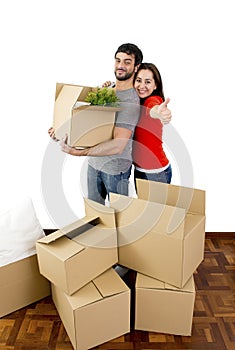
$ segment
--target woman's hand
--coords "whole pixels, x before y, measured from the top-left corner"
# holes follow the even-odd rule
[[[72,154],[72,147],[69,146],[67,142],[68,142],[68,135],[66,134],[67,135],[63,138],[62,139],[60,142],[61,150],[62,151],[68,154]]]
[[[110,81],[106,81],[106,82],[102,84],[102,88],[111,86],[113,83]]]
[[[87,154],[87,149],[77,149],[68,145],[68,136],[66,133],[66,136],[60,141],[61,151],[74,156],[86,156]]]
[[[56,141],[60,141],[56,138],[55,133],[55,131],[53,127],[50,127],[48,131],[49,136],[55,141],[58,142]]]
[[[172,118],[171,110],[167,106],[170,101],[170,98],[167,98],[162,104],[154,106],[150,111],[150,116],[155,119],[159,118],[163,124],[169,124]]]

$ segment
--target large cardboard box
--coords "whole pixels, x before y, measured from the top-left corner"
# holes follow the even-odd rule
[[[84,198],[86,216],[83,218],[37,241],[36,246],[40,272],[53,283],[70,295],[112,266],[117,263],[118,259],[117,244],[117,235],[116,231],[114,210],[91,200]]]
[[[37,258],[36,254],[31,256],[15,262],[0,267],[0,318],[8,314],[17,310],[46,297],[51,294],[51,290],[49,281],[39,273]]]
[[[194,304],[195,300],[195,288],[193,275],[182,289],[178,289],[173,286],[147,276],[137,273],[135,290],[136,294],[135,307],[135,329],[140,330],[171,334],[185,336],[190,336],[192,328]]]
[[[138,198],[132,198],[115,194],[111,194],[110,199],[110,206],[116,210],[116,221],[118,237],[118,244],[119,264],[141,273],[173,285],[179,288],[182,288],[202,261],[204,257],[205,225],[205,195],[204,191],[193,189],[193,191],[183,191],[182,197],[182,201],[175,202],[170,193],[171,185],[161,184],[166,185],[167,193],[170,198],[167,202],[157,203],[153,202],[154,198],[146,200]],[[139,190],[137,195],[141,196],[143,193]]]
[[[108,106],[103,106],[84,104],[84,100],[89,92],[95,90],[95,88],[84,86],[73,85],[69,84],[57,83],[56,88],[54,108],[53,126],[55,130],[55,135],[58,139],[62,139],[67,133],[68,137],[68,144],[73,147],[90,147],[104,141],[112,139],[115,119],[115,112],[121,109],[119,108]]]
[[[175,185],[152,181],[148,181],[140,179],[137,179],[136,183],[137,187],[138,198],[154,202],[177,207],[185,209],[185,213],[195,215],[201,215],[205,216],[205,198],[206,194],[204,190],[188,187]]]
[[[56,286],[52,285],[52,294],[53,300],[66,330],[73,346],[75,350],[83,350],[88,349],[103,343],[120,336],[130,331],[130,290],[116,272],[111,268],[75,293],[71,296],[69,296]]]

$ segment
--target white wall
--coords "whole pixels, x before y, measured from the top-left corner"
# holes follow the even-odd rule
[[[0,208],[4,206],[9,193],[15,196],[26,194],[32,197],[39,220],[44,228],[52,228],[58,224],[45,203],[41,191],[41,177],[42,169],[53,178],[57,166],[60,171],[60,179],[67,203],[78,217],[82,217],[84,212],[83,203],[85,163],[83,159],[62,156],[58,146],[49,144],[48,129],[52,122],[54,95],[56,82],[62,82],[96,86],[107,79],[113,79],[114,52],[119,45],[125,42],[135,42],[144,52],[144,61],[152,61],[158,66],[163,78],[165,94],[171,98],[170,106],[173,114],[172,127],[183,143],[192,163],[194,187],[205,189],[207,194],[207,216],[206,231],[234,231],[234,184],[232,179],[234,170],[234,118],[233,101],[235,74],[234,34],[235,30],[232,0],[162,1],[155,0],[143,2],[140,7],[135,1],[123,1],[113,2],[105,0],[81,2],[70,0],[53,2],[49,0],[33,1],[26,0],[16,1],[11,0],[0,4],[1,56],[0,64],[1,90],[1,135]],[[182,159],[179,164],[172,159],[174,175],[172,183],[187,185],[178,173],[189,172],[188,163]],[[55,201],[55,211],[58,211],[58,216],[63,217],[63,206],[58,197]],[[54,192],[48,189],[48,197]],[[53,163],[57,164],[53,169]]]

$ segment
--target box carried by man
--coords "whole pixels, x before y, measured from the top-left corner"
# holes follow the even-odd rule
[[[55,131],[55,137],[60,140],[65,137],[66,133],[68,136],[68,145],[72,147],[83,148],[90,147],[105,141],[112,139],[115,120],[115,114],[120,108],[111,106],[93,105],[84,101],[86,98],[89,92],[97,90],[95,88],[69,84],[57,83],[56,88],[54,108],[53,127]]]

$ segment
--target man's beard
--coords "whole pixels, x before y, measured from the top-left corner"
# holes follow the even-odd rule
[[[132,77],[132,76],[134,72],[134,69],[132,72],[126,73],[126,74],[122,76],[118,76],[116,73],[116,70],[115,72],[115,76],[118,81],[123,81],[127,80]]]

